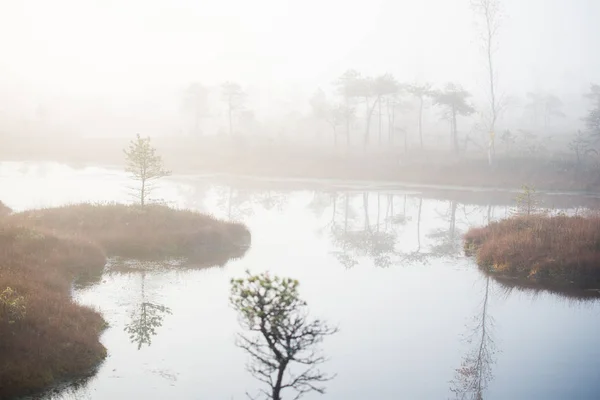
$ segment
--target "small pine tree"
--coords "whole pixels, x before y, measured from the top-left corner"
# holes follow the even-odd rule
[[[124,149],[126,160],[126,172],[132,174],[132,178],[140,183],[139,188],[136,188],[136,196],[139,200],[142,207],[146,204],[146,199],[153,188],[150,182],[163,177],[168,176],[172,173],[164,169],[161,156],[156,154],[156,149],[152,147],[149,137],[143,138],[137,133],[136,138],[130,142],[128,149]]]
[[[517,204],[517,215],[525,215],[529,216],[536,213],[540,205],[538,194],[533,186],[527,185],[523,185],[522,190],[519,194],[515,199]]]
[[[251,360],[247,367],[249,372],[260,381],[267,385],[268,389],[262,391],[266,398],[272,400],[282,400],[282,391],[289,388],[297,392],[296,399],[311,391],[325,393],[325,388],[321,385],[334,377],[321,372],[317,367],[325,361],[324,357],[319,355],[317,347],[325,337],[336,333],[337,329],[331,328],[322,320],[312,320],[308,318],[306,303],[299,298],[297,279],[272,277],[267,273],[252,275],[247,270],[247,277],[243,279],[232,279],[230,300],[234,309],[238,312],[241,325],[249,332],[239,335],[238,345],[249,354]],[[302,373],[291,375],[288,368],[292,365],[306,368]]]

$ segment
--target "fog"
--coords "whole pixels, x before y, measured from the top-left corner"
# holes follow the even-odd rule
[[[26,0],[0,3],[0,131],[5,135],[27,133],[39,135],[132,136],[137,132],[152,135],[190,134],[191,124],[181,105],[186,87],[195,81],[210,89],[210,102],[200,130],[207,135],[227,132],[227,118],[219,87],[225,80],[239,83],[246,94],[245,108],[252,111],[252,120],[259,124],[255,131],[276,133],[310,113],[309,99],[319,87],[331,98],[336,97],[331,83],[349,68],[371,76],[390,73],[402,83],[431,82],[437,88],[454,81],[473,94],[472,103],[478,111],[486,108],[487,70],[479,38],[482,32],[468,0],[352,0],[304,1],[262,0],[250,2],[238,0],[206,1],[179,0],[163,1]],[[596,50],[600,33],[600,3],[593,0],[503,0],[496,55],[498,92],[506,107],[498,123],[500,128],[523,129],[531,121],[524,113],[528,92],[552,94],[561,99],[565,116],[551,123],[555,134],[572,134],[582,126],[581,119],[589,107],[583,96],[592,82],[600,82],[600,56]],[[439,112],[430,108],[425,115],[430,130],[447,131],[446,122],[439,122]],[[475,115],[461,122],[463,133],[478,121]],[[406,118],[400,128],[413,129],[415,125]]]

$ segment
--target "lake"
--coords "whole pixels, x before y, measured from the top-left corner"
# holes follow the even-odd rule
[[[307,394],[304,399],[432,399],[475,398],[479,390],[485,399],[600,399],[600,301],[510,287],[483,276],[472,259],[463,255],[461,236],[468,228],[511,215],[514,193],[409,187],[378,183],[255,179],[227,176],[174,175],[161,181],[152,197],[171,206],[196,210],[247,224],[252,234],[252,245],[243,258],[229,261],[226,265],[199,270],[169,265],[136,265],[123,269],[123,261],[111,260],[100,283],[72,289],[76,301],[100,310],[110,326],[100,338],[108,351],[108,358],[88,380],[41,397],[47,399],[246,399],[246,392],[256,396],[261,385],[245,370],[246,354],[235,345],[236,334],[241,331],[235,311],[229,305],[229,279],[243,276],[245,271],[266,271],[300,280],[300,295],[307,301],[311,314],[339,327],[339,333],[324,340],[323,353],[330,359],[321,370],[338,376],[327,384],[327,394]],[[0,199],[16,211],[81,202],[130,202],[129,181],[122,171],[97,167],[71,167],[58,163],[0,163]],[[573,194],[544,195],[545,207],[573,214],[597,205],[598,198]],[[159,323],[143,338],[139,333],[140,315],[151,308]]]

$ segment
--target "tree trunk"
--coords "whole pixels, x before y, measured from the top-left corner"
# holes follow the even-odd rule
[[[350,144],[350,109],[349,100],[347,97],[345,100],[345,105],[346,109],[345,110],[346,130],[346,143],[349,148]]]
[[[366,119],[366,128],[363,145],[364,145],[365,152],[369,143],[370,125],[372,115],[376,105],[377,105],[377,100],[374,101],[372,106],[369,105],[369,101],[368,97],[365,97],[366,111],[367,112]]]
[[[417,234],[418,244],[418,248],[417,252],[419,252],[421,248],[421,237],[420,233],[421,219],[422,205],[423,201],[423,197],[421,195],[419,202],[418,214],[417,219]]]
[[[334,147],[337,147],[338,143],[337,142],[337,131],[335,126],[333,126],[334,145]]]
[[[452,133],[454,146],[455,154],[459,155],[459,145],[458,141],[457,124],[457,112],[453,108],[452,113]]]
[[[363,193],[363,201],[364,219],[365,217],[364,224],[364,228],[365,232],[371,231],[370,230],[369,207],[369,196],[368,192],[364,192],[366,193]]]
[[[344,217],[344,233],[346,233],[347,232],[348,224],[349,203],[349,195],[350,194],[346,193],[345,198]]]
[[[145,189],[145,179],[142,179],[141,184],[140,195],[140,199],[141,207],[144,207],[145,203],[146,190]]]
[[[282,362],[279,366],[278,370],[277,379],[272,392],[272,400],[282,400],[281,397],[281,389],[283,377],[284,372],[287,365],[287,362],[283,361]]]
[[[378,102],[379,120],[379,124],[378,141],[378,145],[381,146],[382,144],[382,119],[381,102],[381,98],[379,98]]]
[[[377,196],[377,223],[376,228],[377,232],[379,232],[380,226],[380,205],[381,207],[380,200],[380,194],[378,191]]]
[[[229,110],[228,114],[229,122],[229,132],[230,138],[232,135],[232,107],[233,106],[229,105]]]
[[[423,103],[423,97],[421,94],[420,98],[419,113],[419,127],[418,125],[419,130],[420,146],[421,150],[423,150],[423,144],[422,125]]]
[[[487,8],[486,13],[487,39],[487,54],[489,74],[491,111],[492,117],[490,128],[489,154],[488,157],[490,166],[494,165],[495,157],[495,127],[497,116],[495,89],[494,67],[493,62],[493,52],[492,50],[494,35],[491,25],[495,22],[491,20],[492,16]]]

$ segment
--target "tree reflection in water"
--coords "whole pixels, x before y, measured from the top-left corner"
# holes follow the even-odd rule
[[[126,325],[125,330],[129,335],[130,341],[137,345],[138,351],[144,345],[150,346],[152,341],[152,337],[157,334],[156,329],[162,326],[163,319],[166,314],[172,314],[171,310],[166,306],[154,303],[147,300],[145,290],[145,272],[141,272],[141,300],[136,306],[132,313],[130,323]]]
[[[376,210],[370,209],[370,202],[373,195],[366,192],[359,195],[346,192],[342,196],[335,193],[330,197],[332,213],[331,221],[319,232],[328,227],[334,249],[332,253],[343,266],[350,268],[357,265],[361,257],[369,258],[376,267],[389,267],[396,264],[417,263],[425,263],[431,257],[440,255],[433,252],[426,253],[422,252],[421,220],[423,205],[423,197],[419,195],[417,203],[409,201],[408,195],[403,195],[403,207],[396,207],[399,195],[376,193],[377,197]],[[399,235],[413,218],[407,214],[407,206],[416,208],[416,226],[417,248],[412,251],[405,250],[400,251],[395,248],[399,243]],[[319,200],[318,215],[312,202],[310,207],[317,216],[323,213],[323,202]],[[362,212],[358,212],[354,209],[353,204],[361,198]],[[338,207],[338,198],[342,204]]]
[[[469,351],[464,357],[459,368],[456,369],[454,379],[451,383],[451,391],[455,394],[457,399],[465,399],[482,400],[485,391],[489,383],[493,378],[492,367],[495,362],[496,346],[493,337],[494,322],[492,317],[489,313],[490,289],[490,277],[486,275],[482,302],[470,328],[469,334],[466,337],[466,341],[471,347]]]
[[[369,213],[369,193],[364,192],[362,196],[363,214],[363,223],[356,226],[355,222],[358,218],[353,214],[350,204],[351,195],[346,192],[344,202],[344,215],[343,224],[339,224],[335,219],[336,206],[333,207],[334,213],[332,220],[330,232],[334,246],[339,249],[333,253],[342,265],[351,268],[358,263],[358,258],[364,256],[372,259],[375,265],[379,267],[389,267],[392,263],[392,256],[395,252],[395,246],[397,233],[386,224],[382,226],[381,221],[381,202],[378,195],[377,221],[372,225]]]

